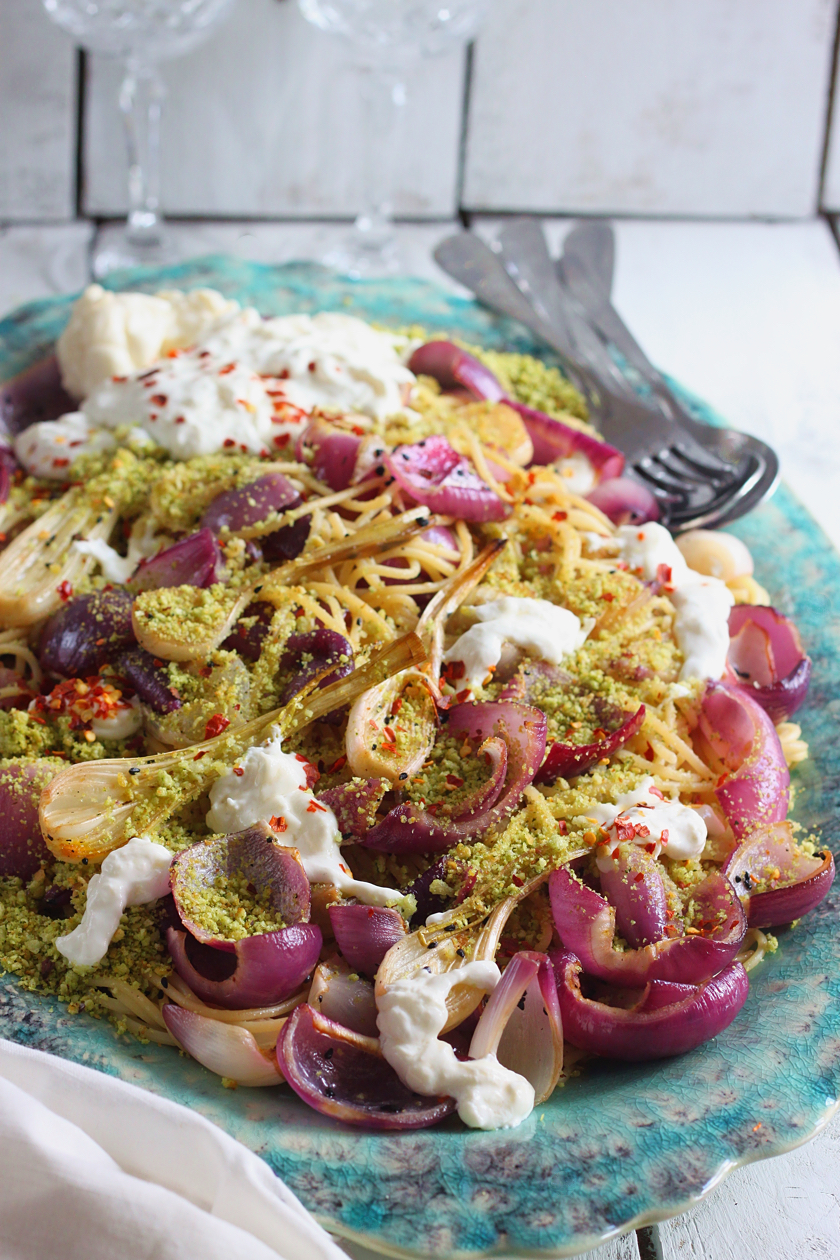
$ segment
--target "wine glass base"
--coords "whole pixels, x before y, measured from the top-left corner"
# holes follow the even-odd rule
[[[321,258],[323,264],[354,279],[364,279],[395,275],[403,270],[402,253],[394,236],[377,239],[367,238],[356,230],[351,230],[342,241],[330,248]]]
[[[165,231],[157,238],[147,241],[141,241],[134,237],[124,227],[105,229],[102,234],[102,244],[95,249],[91,264],[94,277],[99,281],[116,270],[146,266],[153,267],[170,265],[180,260],[174,241]]]

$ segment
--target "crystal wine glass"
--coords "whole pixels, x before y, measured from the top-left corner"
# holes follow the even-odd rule
[[[473,38],[489,6],[489,0],[297,0],[303,16],[313,25],[342,37],[350,46],[352,60],[359,71],[363,118],[362,151],[363,203],[352,231],[341,248],[332,251],[323,261],[353,276],[382,274],[399,269],[393,218],[394,165],[401,122],[407,97],[407,78],[412,65],[422,57],[438,56],[460,43],[465,44]]]
[[[93,261],[94,274],[100,278],[115,268],[172,261],[173,253],[166,235],[160,207],[160,120],[165,91],[159,68],[161,62],[187,53],[203,41],[226,17],[236,0],[42,0],[50,19],[69,32],[84,49],[121,58],[125,70],[118,96],[128,151],[128,189],[129,211],[126,226]]]

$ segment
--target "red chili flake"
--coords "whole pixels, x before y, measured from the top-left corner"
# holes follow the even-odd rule
[[[240,448],[243,453],[247,453],[248,452],[248,448],[246,444],[242,443],[240,443]]]
[[[160,393],[150,396],[150,402],[156,406],[161,407],[166,406],[168,400],[167,395]]]
[[[653,795],[659,799],[664,801],[665,799],[664,795],[661,790],[654,786],[652,786],[647,790],[649,790],[649,794]]]
[[[105,644],[106,640],[104,637],[95,640],[95,645],[98,646]]]
[[[400,711],[402,707],[403,703],[403,697],[398,697],[392,706],[392,712],[395,717]]]
[[[228,374],[234,370],[236,365],[235,363],[230,363],[220,369],[219,370],[218,375],[222,376]]]
[[[653,762],[655,758],[655,753],[652,746],[649,742],[643,757],[650,762]]]
[[[56,589],[63,603],[66,602],[72,598],[73,592],[73,588],[69,581],[65,579],[60,583]]]
[[[315,361],[311,361],[308,365],[308,370],[313,373],[317,370],[317,365]]]
[[[307,806],[307,812],[327,812],[327,808],[313,799]]]
[[[359,437],[363,437],[365,435],[365,431],[362,427],[354,424],[351,428],[351,432],[355,435]]]
[[[199,751],[193,758],[194,761],[201,759],[206,755],[206,751]]]
[[[568,832],[568,828],[567,824],[565,820],[562,819],[557,822],[558,833],[565,836]]]
[[[285,380],[290,378],[290,374],[289,369],[283,368],[277,375],[277,379]]]
[[[137,380],[146,381],[150,380],[157,375],[158,369],[153,368],[138,376]]]
[[[603,600],[610,603],[614,601],[615,597],[613,593],[606,592],[601,595]]]
[[[69,466],[70,461],[69,458],[62,457],[60,458],[54,458],[52,461],[52,465],[55,467],[60,468]]]
[[[198,668],[198,672],[199,676],[203,678],[209,678],[212,673],[212,665],[207,664]]]
[[[346,755],[340,755],[330,768],[330,773],[336,772],[343,768],[347,761]]]
[[[756,1132],[762,1128],[762,1123],[760,1122],[753,1126],[753,1132]]]
[[[179,356],[182,350],[176,348],[168,350],[166,357],[173,359]]]
[[[729,776],[728,772],[724,772],[724,773],[720,775],[716,783],[716,790],[718,789],[728,780]]]
[[[522,887],[524,884],[524,880],[520,877],[516,875],[511,875],[511,882],[517,887]]]
[[[462,661],[452,661],[445,666],[444,675],[447,681],[452,682],[462,679],[465,675],[466,671],[465,663]]]
[[[185,418],[182,414],[175,419],[174,423],[180,425],[186,423]]]
[[[286,434],[276,435],[273,439],[273,444],[279,448],[285,447],[290,442],[290,436],[287,432]]]
[[[568,513],[564,511],[557,511],[552,514],[552,520],[557,521],[565,521],[568,517]]]
[[[644,846],[647,853],[652,854],[655,852],[656,847],[656,843],[654,842],[648,844]]]
[[[123,383],[127,380],[127,376],[119,376],[115,375],[111,377],[112,383]]]
[[[234,439],[230,438],[226,438],[223,442],[223,446],[226,448],[230,448],[235,447],[236,444]]]
[[[387,739],[393,742],[396,742],[396,734],[390,726],[386,725],[384,728],[384,732]]]
[[[448,786],[456,789],[462,787],[465,781],[463,778],[453,773],[448,773],[445,778],[445,781]]]
[[[296,608],[294,611],[294,617],[301,617],[305,615],[305,610],[302,608]]]
[[[460,703],[465,702],[468,698],[470,694],[469,688],[462,690],[456,694],[455,699]]]
[[[238,767],[233,767],[233,773],[239,777],[242,777],[244,774],[244,768],[236,766]]]
[[[641,882],[644,878],[644,872],[640,872],[634,876],[634,880],[633,882],[637,883]]]
[[[30,720],[37,722],[39,724],[46,726],[47,724],[45,719],[39,716],[34,713],[30,713],[29,716]]]
[[[660,835],[660,840],[663,845],[667,845],[669,838],[669,833],[668,829],[663,829]]]
[[[211,716],[206,723],[204,737],[206,739],[210,739],[215,737],[222,733],[230,724],[230,720],[220,713]]]
[[[200,359],[211,357],[211,352],[207,350],[204,350],[200,352],[197,357]]]
[[[532,487],[536,479],[536,475],[532,470],[528,474],[528,485]]]
[[[288,824],[283,816],[273,815],[270,820],[269,824],[273,830],[281,833],[286,831]]]

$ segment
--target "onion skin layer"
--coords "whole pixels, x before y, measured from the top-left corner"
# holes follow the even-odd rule
[[[747,928],[746,918],[734,888],[722,873],[714,871],[694,889],[694,900],[708,908],[709,916],[725,909],[725,922],[710,935],[688,935],[665,938],[645,947],[619,952],[613,948],[615,929],[615,910],[603,897],[577,880],[567,867],[561,867],[549,877],[549,892],[555,924],[563,946],[579,958],[587,974],[624,987],[639,988],[654,980],[698,984],[708,979],[732,962],[742,944]]]
[[[554,965],[565,1039],[580,1049],[613,1059],[642,1062],[682,1054],[711,1039],[730,1024],[745,1002],[749,988],[747,975],[741,963],[734,962],[712,978],[694,987],[691,996],[678,996],[676,1001],[659,1005],[653,984],[634,1008],[613,1007],[584,997],[580,985],[581,963],[570,951],[552,950],[549,955]],[[653,1001],[648,1005],[650,990],[654,990]],[[667,991],[662,997],[669,998],[673,994]]]
[[[699,730],[712,750],[730,773],[714,791],[736,836],[739,840],[757,827],[784,820],[788,810],[790,775],[776,730],[770,717],[746,688],[726,682],[708,682],[701,704]]]
[[[316,925],[307,923],[284,928],[276,932],[246,937],[234,943],[232,952],[198,942],[185,931],[169,928],[165,937],[175,969],[197,997],[208,1004],[235,1010],[275,1004],[291,996],[317,965],[323,942],[322,933]]]
[[[357,1034],[319,1015],[311,1006],[305,1004],[296,1008],[282,1029],[277,1044],[277,1056],[280,1069],[290,1086],[304,1102],[323,1115],[362,1128],[388,1130],[404,1130],[430,1127],[455,1111],[455,1101],[450,1098],[429,1098],[414,1093],[404,1086],[394,1070],[381,1055],[377,1040]]]
[[[789,822],[780,822],[751,834],[733,851],[723,869],[742,899],[750,928],[766,929],[789,923],[805,915],[825,898],[836,876],[833,855],[827,850],[813,856],[806,855],[798,849]],[[758,883],[770,883],[770,887],[760,892],[752,891]],[[773,878],[768,879],[769,872],[774,872]]]
[[[328,910],[333,931],[339,950],[350,966],[368,976],[373,977],[389,949],[407,934],[407,925],[402,915],[396,909],[358,904],[332,904]]]
[[[788,720],[804,701],[809,690],[812,662],[804,651],[798,631],[793,622],[770,606],[735,605],[729,616],[730,645],[728,662],[740,683],[768,714],[774,723]]]

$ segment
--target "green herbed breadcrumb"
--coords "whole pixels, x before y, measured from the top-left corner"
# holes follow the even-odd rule
[[[245,874],[239,872],[229,875],[219,873],[211,885],[201,885],[196,881],[182,881],[179,885],[179,898],[182,915],[215,937],[225,940],[238,941],[248,936],[279,931],[285,926],[285,920],[271,904],[272,894],[270,886],[257,890]]]

